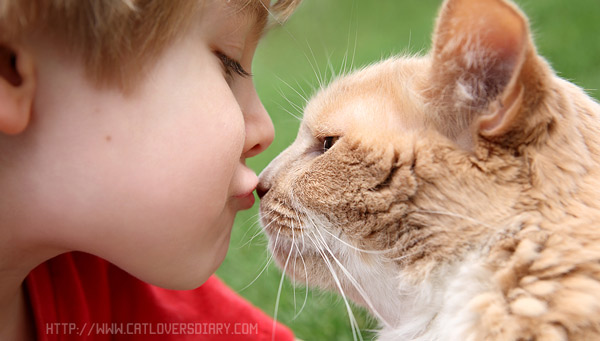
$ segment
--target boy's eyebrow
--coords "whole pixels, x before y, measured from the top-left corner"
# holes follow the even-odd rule
[[[266,33],[265,29],[267,25],[269,12],[268,7],[269,1],[263,2],[265,0],[235,0],[232,1],[237,8],[238,13],[249,17],[253,19],[255,25],[254,29],[258,36],[259,37]]]

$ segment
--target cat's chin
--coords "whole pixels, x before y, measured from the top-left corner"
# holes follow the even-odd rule
[[[280,235],[278,239],[274,236],[270,236],[270,240],[269,249],[277,266],[281,269],[294,284],[304,286],[317,287],[324,290],[340,292],[330,271],[324,264],[323,256],[315,249],[302,244],[301,238],[292,240]],[[344,284],[344,290],[348,290]]]
[[[303,247],[294,244],[285,237],[279,236],[279,238],[271,237],[269,248],[274,260],[278,267],[288,275],[294,282],[305,283],[308,277],[307,273],[314,263],[313,258],[319,256],[315,253],[306,251],[300,252]],[[278,243],[274,243],[276,239]]]

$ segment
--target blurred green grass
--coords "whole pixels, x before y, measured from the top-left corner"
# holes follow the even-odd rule
[[[257,90],[273,120],[276,132],[275,141],[266,152],[247,162],[258,173],[277,155],[294,140],[299,124],[300,110],[304,105],[304,97],[308,98],[319,85],[319,79],[326,83],[331,79],[331,67],[338,72],[343,68],[359,68],[395,54],[424,54],[429,50],[431,33],[440,0],[305,0],[285,26],[271,30],[261,43],[254,61],[253,70]],[[239,214],[235,224],[229,254],[217,273],[232,287],[271,316],[277,308],[277,319],[291,328],[302,340],[353,340],[352,333],[345,305],[337,295],[294,287],[284,278],[279,303],[277,297],[282,274],[272,265],[264,269],[268,256],[265,239],[257,223],[257,209],[256,204],[253,209]],[[599,99],[600,73],[600,0],[520,0],[519,4],[529,16],[538,50],[548,60],[559,75],[586,89],[590,95]],[[353,308],[365,339],[371,339],[373,335],[367,330],[376,328],[376,322],[360,309]],[[306,298],[306,305],[296,317]]]

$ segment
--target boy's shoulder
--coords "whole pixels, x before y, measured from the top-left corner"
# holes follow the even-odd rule
[[[25,286],[37,330],[38,340],[50,340],[61,339],[68,335],[90,336],[94,339],[110,338],[126,335],[135,339],[183,339],[224,340],[232,338],[254,340],[261,339],[294,340],[290,330],[279,324],[274,325],[272,319],[235,293],[214,275],[202,286],[193,290],[168,290],[144,283],[103,259],[85,253],[73,252],[58,256],[40,265],[30,273],[26,280]]]

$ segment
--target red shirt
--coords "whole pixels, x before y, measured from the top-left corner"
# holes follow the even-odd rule
[[[197,289],[182,291],[164,289],[144,283],[103,259],[84,253],[74,252],[61,255],[42,264],[33,270],[26,279],[25,285],[35,321],[38,340],[133,340],[294,340],[292,332],[281,324],[274,324],[273,320],[234,292],[214,276]]]

